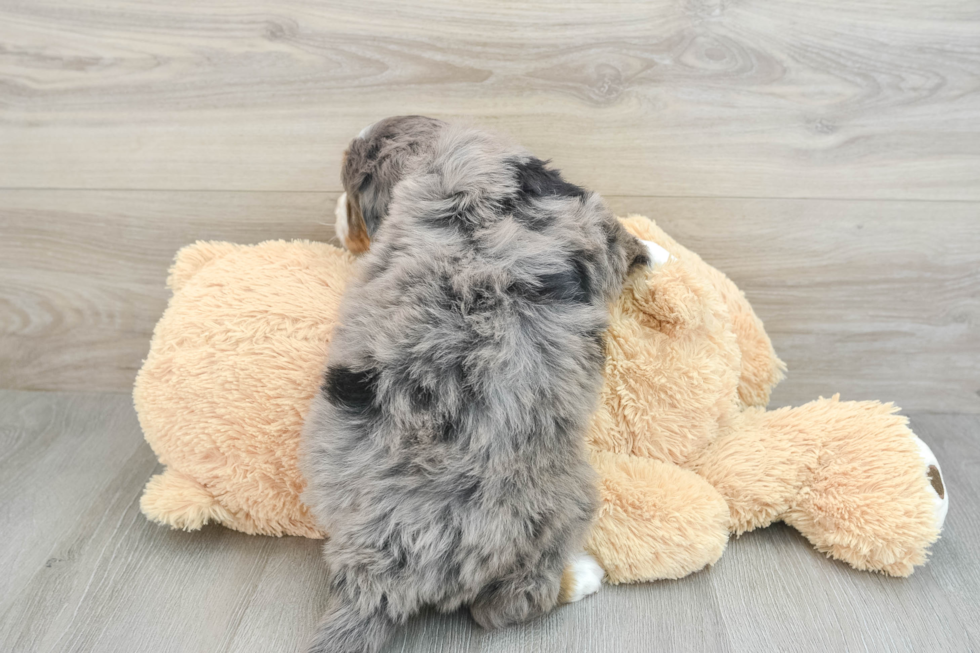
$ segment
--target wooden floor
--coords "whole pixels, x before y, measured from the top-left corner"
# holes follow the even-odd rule
[[[248,536],[215,526],[198,533],[173,532],[145,521],[137,506],[142,487],[158,464],[142,438],[128,395],[0,391],[0,571],[0,651],[114,651],[270,653],[294,651],[311,632],[324,605],[323,567],[315,540]],[[980,543],[980,415],[912,414],[912,426],[942,460],[952,505],[943,538],[935,545],[931,562],[904,580],[855,571],[814,551],[798,533],[781,525],[734,540],[718,564],[686,579],[635,586],[605,587],[596,595],[525,626],[485,633],[464,614],[424,615],[402,630],[386,651],[520,653],[692,651],[979,651]]]
[[[141,438],[128,394],[167,296],[163,282],[174,251],[197,238],[255,242],[273,238],[329,239],[342,147],[362,127],[387,114],[422,113],[506,130],[579,183],[602,192],[617,213],[645,213],[743,287],[791,370],[772,405],[796,404],[839,391],[845,399],[893,399],[944,461],[953,502],[947,528],[930,564],[906,581],[860,573],[816,555],[793,531],[779,526],[735,540],[717,567],[680,581],[602,590],[601,595],[522,628],[483,634],[462,615],[429,615],[402,632],[390,651],[705,651],[980,650],[980,214],[980,6],[976,0],[893,1],[807,0],[625,0],[616,2],[401,0],[100,0],[0,0],[0,534],[0,651],[294,651],[323,607],[322,570],[314,542],[247,537],[217,528],[193,534],[167,532],[144,521],[136,498],[157,464]]]

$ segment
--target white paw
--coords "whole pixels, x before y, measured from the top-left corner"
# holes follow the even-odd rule
[[[655,267],[662,265],[672,258],[671,254],[666,250],[655,243],[649,241],[641,240],[647,250],[651,265]]]
[[[568,602],[575,602],[598,591],[604,576],[604,571],[593,557],[583,552],[576,556],[569,565],[574,578],[574,587],[569,595]]]
[[[342,246],[346,247],[346,238],[348,233],[347,210],[347,195],[345,191],[339,196],[335,209],[335,231],[337,238]]]
[[[924,467],[924,472],[929,480],[934,499],[937,529],[942,529],[948,510],[949,502],[948,491],[937,459],[926,443],[916,436],[913,436],[919,448]]]

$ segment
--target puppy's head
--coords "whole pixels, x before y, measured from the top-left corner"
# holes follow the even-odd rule
[[[432,144],[445,123],[434,119],[421,116],[397,116],[384,119],[365,128],[350,144],[344,155],[341,175],[345,192],[338,201],[336,229],[338,238],[351,252],[358,254],[368,250],[372,238],[385,219],[394,187],[410,169],[412,162]]]

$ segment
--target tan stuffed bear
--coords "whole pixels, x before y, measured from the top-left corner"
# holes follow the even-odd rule
[[[890,404],[822,399],[795,409],[763,410],[783,369],[758,318],[733,283],[643,217],[623,220],[630,232],[664,247],[672,255],[669,261],[630,281],[614,308],[607,338],[606,383],[588,435],[592,463],[599,473],[602,504],[587,546],[613,583],[682,577],[718,560],[732,532],[739,534],[781,520],[800,530],[816,548],[855,567],[904,576],[925,561],[928,546],[937,539],[949,501],[937,461]],[[196,530],[211,520],[248,533],[323,537],[299,497],[305,484],[297,468],[296,454],[304,413],[318,387],[341,295],[354,260],[348,253],[325,244],[275,241],[253,246],[203,242],[180,250],[168,281],[174,295],[155,330],[149,354],[137,378],[133,397],[146,438],[167,470],[149,481],[140,506],[148,518],[174,527]]]

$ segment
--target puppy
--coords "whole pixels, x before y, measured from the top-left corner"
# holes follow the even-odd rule
[[[498,136],[420,116],[386,118],[361,132],[346,152],[342,175],[346,194],[339,205],[338,235],[352,252],[363,253],[344,298],[321,389],[311,405],[304,432],[302,460],[309,485],[304,499],[329,535],[323,552],[330,569],[328,608],[309,651],[341,653],[377,652],[396,626],[427,605],[446,612],[467,605],[477,622],[490,629],[524,621],[598,589],[603,571],[580,549],[597,506],[596,482],[584,452],[584,433],[601,389],[608,307],[632,269],[649,264],[651,253],[616,220],[597,195],[565,181],[556,169]]]

